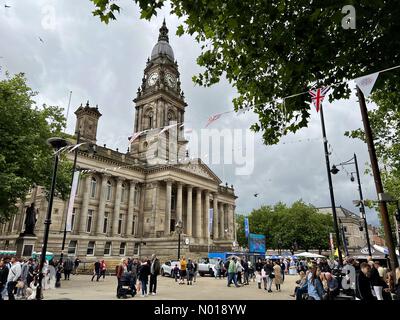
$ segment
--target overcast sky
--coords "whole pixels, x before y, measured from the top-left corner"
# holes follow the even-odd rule
[[[0,0],[0,50],[1,80],[6,69],[12,74],[24,71],[31,87],[40,93],[36,100],[38,104],[58,105],[66,109],[70,91],[72,91],[71,109],[69,113],[67,131],[73,133],[76,118],[73,113],[79,105],[89,100],[91,105],[97,104],[103,116],[99,120],[98,143],[124,152],[127,147],[127,138],[133,130],[133,101],[142,78],[146,60],[158,38],[158,30],[165,16],[170,33],[170,42],[179,65],[182,85],[188,105],[185,117],[188,127],[199,130],[204,127],[210,115],[233,109],[231,101],[236,92],[225,80],[210,88],[195,87],[190,78],[201,70],[196,64],[196,58],[200,52],[200,48],[193,38],[186,35],[182,37],[174,36],[179,18],[168,15],[168,7],[149,22],[139,19],[139,11],[133,1],[120,1],[122,10],[116,22],[105,25],[96,17],[92,17],[93,6],[89,0]],[[330,202],[319,115],[313,110],[309,127],[286,137],[276,146],[263,146],[260,133],[254,136],[254,154],[249,155],[254,162],[254,169],[250,175],[235,175],[236,165],[209,165],[224,182],[233,184],[238,197],[236,212],[247,213],[263,204],[274,204],[279,201],[290,204],[300,198],[317,206],[330,206]],[[364,172],[368,157],[367,146],[361,142],[344,137],[344,132],[362,126],[361,116],[355,95],[351,99],[332,103],[324,102],[327,137],[332,150],[331,163],[337,163],[350,159],[356,152],[359,159],[360,171]],[[349,177],[342,169],[333,179],[336,203],[354,212],[358,212],[351,202],[358,197],[357,184],[351,182]],[[232,128],[245,130],[258,119],[250,111],[243,115],[227,114],[209,127],[217,129]],[[372,176],[361,174],[365,199],[377,199]],[[376,225],[378,221],[376,213],[369,210],[367,217],[369,222]],[[347,166],[347,172],[355,171],[353,167]],[[4,3],[12,7],[4,8]]]

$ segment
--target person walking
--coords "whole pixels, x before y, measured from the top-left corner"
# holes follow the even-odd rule
[[[279,266],[280,264],[281,270],[281,280],[283,284],[285,277],[285,273],[287,269],[286,264],[283,259],[282,261],[281,259]]]
[[[160,273],[160,264],[159,259],[155,256],[157,255],[153,254],[151,259],[150,274],[150,282],[149,291],[151,295],[156,295],[157,287],[157,278]]]
[[[93,281],[95,277],[97,277],[96,281],[98,282],[101,275],[100,273],[101,271],[101,264],[99,260],[97,260],[94,264],[93,277],[92,275],[91,281]]]
[[[234,282],[235,286],[236,287],[240,287],[237,282],[236,273],[237,275],[237,269],[236,258],[234,257],[232,257],[229,263],[228,270],[228,285],[226,286],[230,287],[231,283]]]
[[[276,288],[276,290],[280,292],[281,290],[281,284],[283,283],[282,268],[280,263],[278,262],[280,261],[276,261],[274,267],[273,266],[274,276],[274,281]]]
[[[3,292],[6,291],[7,287],[6,288],[9,270],[5,263],[4,259],[0,260],[0,300],[3,300]]]
[[[107,264],[106,266],[105,260],[101,260],[100,265],[100,278],[103,277],[103,282],[105,279],[107,268]]]
[[[215,266],[215,272],[214,276],[216,280],[218,278],[221,279],[221,260],[222,259],[218,258],[216,263]]]
[[[193,285],[192,280],[193,280],[194,268],[195,268],[194,264],[190,258],[188,259],[187,268],[187,285]]]
[[[74,264],[72,260],[69,258],[68,258],[63,262],[64,280],[70,280],[70,275],[74,268]]]
[[[143,297],[148,296],[147,289],[148,280],[150,272],[150,267],[147,260],[145,259],[143,259],[138,270],[138,276],[139,280],[141,283],[141,290],[142,292],[141,297]]]
[[[242,263],[244,279],[244,285],[249,285],[249,264],[246,259],[245,257],[242,261],[244,263]]]
[[[77,274],[77,270],[80,264],[81,260],[80,261],[79,257],[75,257],[77,258],[74,260],[74,265],[73,274],[75,275]]]
[[[275,275],[273,266],[271,262],[270,261],[266,261],[268,262],[263,266],[262,272],[264,276],[263,281],[264,279],[264,289],[268,291],[267,292],[271,293],[272,291],[272,285]]]
[[[198,265],[197,260],[194,260],[193,263],[194,267],[193,276],[193,282],[196,282],[197,275],[198,269]]]
[[[21,265],[17,258],[16,257],[12,257],[10,263],[11,261],[11,267],[8,273],[7,282],[7,287],[8,299],[11,300],[15,300],[14,293],[15,288],[19,279],[20,279],[22,268],[21,270]]]
[[[180,279],[179,284],[184,284],[184,280],[186,276],[186,272],[187,262],[184,256],[183,256],[181,260],[180,261]]]
[[[117,286],[117,295],[116,293],[117,298],[119,298],[121,297],[120,292],[122,287],[122,283],[121,279],[122,279],[124,273],[127,272],[127,264],[126,259],[122,258],[120,262],[116,267]]]
[[[241,263],[241,259],[239,258],[236,262],[236,268],[237,272],[236,273],[237,279],[237,283],[240,285],[242,285],[242,276],[243,268]]]

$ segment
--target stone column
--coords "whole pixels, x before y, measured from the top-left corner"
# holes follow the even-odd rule
[[[218,207],[218,199],[217,193],[214,193],[213,196],[213,238],[215,241],[218,237],[219,239],[218,226],[218,220],[219,216]]]
[[[207,244],[210,238],[210,198],[210,193],[207,189],[207,191],[205,191],[205,229],[204,236],[207,240]]]
[[[112,236],[117,236],[118,234],[118,227],[120,211],[121,197],[122,185],[122,181],[123,179],[119,177],[117,177],[117,183],[115,197],[114,207],[114,211],[112,225]]]
[[[227,206],[228,218],[228,230],[229,239],[233,239],[234,223],[234,219],[233,214],[232,205],[228,204]]]
[[[132,226],[134,215],[134,197],[136,181],[132,180],[130,182],[129,196],[128,201],[128,210],[126,222],[125,231],[125,236],[128,237],[132,235],[134,231],[133,229],[132,231]]]
[[[92,179],[91,175],[88,175],[85,180],[84,182],[83,195],[82,204],[79,221],[79,232],[82,233],[86,233],[86,227],[88,210],[89,202],[90,189],[91,179]]]
[[[202,218],[201,220],[202,214],[202,206],[201,202],[202,190],[199,188],[197,188],[196,191],[196,204],[195,223],[196,227],[195,228],[195,235],[197,238],[201,238],[202,236]]]
[[[177,184],[177,198],[176,215],[177,219],[176,223],[180,220],[183,224],[182,211],[182,184],[183,183],[179,182]]]
[[[97,218],[97,226],[96,233],[99,234],[103,234],[104,213],[105,211],[106,194],[107,182],[111,175],[103,174],[101,184],[100,195]],[[95,227],[93,230],[92,234],[94,234]]]
[[[218,209],[220,225],[220,237],[221,239],[225,239],[225,219],[224,210],[224,206],[222,202],[219,202],[218,205]]]
[[[169,236],[171,231],[170,229],[171,213],[171,204],[172,184],[172,180],[167,180],[166,183],[166,202],[165,217],[165,221],[164,236]]]
[[[187,188],[187,212],[186,229],[186,233],[188,236],[192,236],[192,223],[193,225],[192,218],[192,188],[194,188],[190,185],[188,185]]]

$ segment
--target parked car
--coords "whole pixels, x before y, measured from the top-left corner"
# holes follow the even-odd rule
[[[162,264],[160,271],[162,277],[163,276],[169,276],[173,277],[173,270],[177,264],[178,267],[180,267],[180,262],[175,260],[169,260]]]
[[[199,258],[198,268],[198,272],[200,276],[205,276],[203,275],[209,274],[210,276],[214,276],[215,270],[215,266],[217,262],[217,259],[215,258],[201,258],[200,260]]]

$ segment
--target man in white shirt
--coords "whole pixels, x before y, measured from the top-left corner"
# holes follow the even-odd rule
[[[15,300],[14,293],[15,288],[19,279],[20,279],[22,268],[21,270],[21,265],[19,261],[18,261],[16,257],[12,257],[11,260],[11,267],[9,271],[7,281],[7,285],[8,299],[11,300]]]

